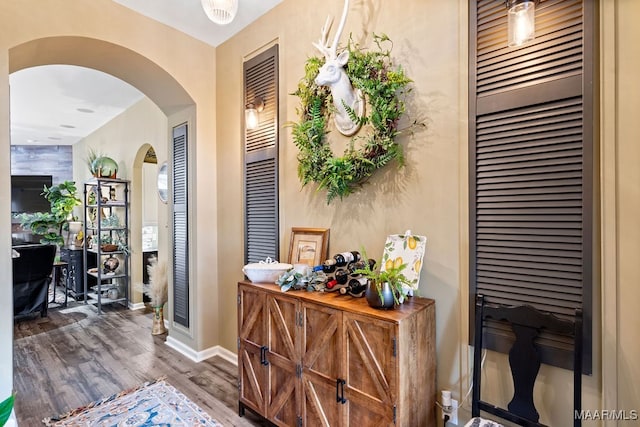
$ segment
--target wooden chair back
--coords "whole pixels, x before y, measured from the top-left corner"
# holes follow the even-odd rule
[[[582,367],[582,311],[577,309],[574,321],[560,319],[552,314],[540,311],[528,305],[510,306],[487,304],[483,295],[476,295],[475,314],[474,363],[472,395],[472,417],[479,417],[481,410],[522,426],[545,427],[539,420],[539,414],[534,405],[533,396],[534,385],[540,368],[541,360],[535,341],[542,330],[557,334],[573,336],[574,346],[574,427],[581,427],[581,420],[576,415],[581,411]],[[483,344],[483,334],[487,320],[505,321],[510,324],[516,338],[509,352],[509,361],[514,387],[514,394],[506,409],[493,405],[481,399],[481,363]]]

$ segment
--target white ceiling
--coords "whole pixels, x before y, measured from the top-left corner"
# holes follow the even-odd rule
[[[102,72],[82,67],[62,65],[52,65],[29,68],[10,74],[11,145],[66,145],[76,143],[102,126],[140,100],[145,95],[125,82]],[[146,16],[170,26],[210,45],[217,46],[278,4],[283,0],[239,0],[238,14],[231,24],[221,26],[213,23],[206,17],[199,0],[112,0],[122,5]]]

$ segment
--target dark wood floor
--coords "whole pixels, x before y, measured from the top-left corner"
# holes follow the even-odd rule
[[[237,367],[219,357],[214,357],[197,364],[164,344],[166,335],[151,336],[152,317],[150,311],[133,311],[118,307],[103,306],[104,315],[98,316],[94,307],[79,304],[67,309],[51,309],[47,318],[34,317],[15,320],[14,326],[14,387],[16,391],[16,413],[20,427],[42,426],[42,418],[58,415],[78,407],[165,375],[168,382],[190,398],[224,426],[258,426],[263,424],[249,412],[242,418],[237,415]]]

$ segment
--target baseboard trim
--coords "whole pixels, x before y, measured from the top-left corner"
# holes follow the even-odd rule
[[[168,335],[165,344],[195,362],[198,363],[214,356],[219,356],[225,360],[237,366],[237,355],[223,347],[219,346],[215,346],[201,351],[196,351],[179,341]]]
[[[129,309],[132,310],[138,310],[143,309],[145,308],[145,304],[142,302],[138,303],[134,303],[136,304],[129,303]]]

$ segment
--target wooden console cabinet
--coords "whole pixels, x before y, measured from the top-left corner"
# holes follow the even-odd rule
[[[277,285],[240,282],[238,286],[238,332],[239,412],[242,416],[247,407],[278,426],[382,426],[436,426],[435,396],[435,304],[433,300],[415,297],[395,310],[384,311],[371,308],[364,299],[329,293],[298,291],[281,292]]]

